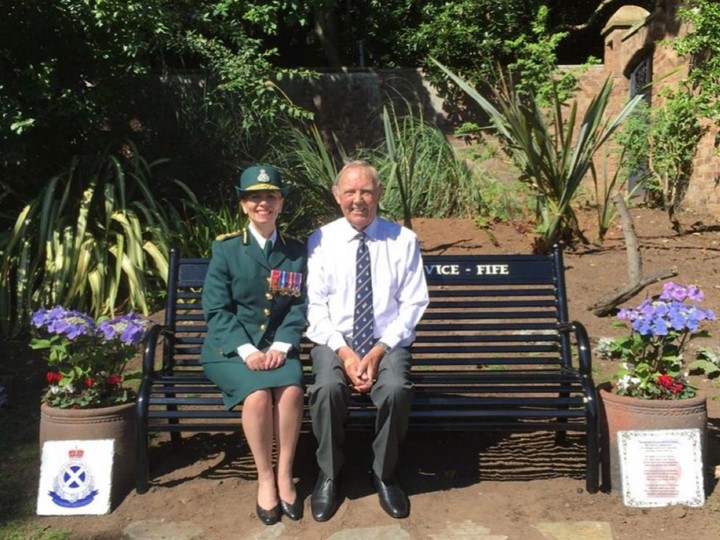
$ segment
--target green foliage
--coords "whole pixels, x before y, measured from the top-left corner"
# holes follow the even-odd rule
[[[597,63],[596,59],[591,58],[588,63],[578,72],[558,70],[556,53],[558,46],[567,36],[567,32],[549,33],[547,29],[549,13],[549,7],[541,6],[538,10],[537,15],[531,26],[530,32],[521,34],[516,38],[505,42],[506,46],[514,55],[516,60],[507,66],[508,71],[516,82],[516,90],[519,95],[534,95],[542,106],[552,106],[556,97],[562,103],[566,103],[575,93],[579,76],[589,63]]]
[[[165,282],[167,274],[167,248],[171,224],[166,209],[169,205],[157,198],[158,188],[151,180],[152,169],[156,164],[148,164],[131,144],[123,144],[119,154],[108,148],[96,156],[74,157],[66,171],[53,177],[43,188],[15,217],[12,228],[0,235],[0,271],[0,324],[3,334],[14,334],[27,324],[28,314],[37,307],[60,304],[90,313],[95,317],[114,313],[119,305],[148,313],[148,292],[155,284]]]
[[[632,177],[635,184],[644,189],[651,189],[648,182],[650,174],[648,167],[648,140],[651,123],[651,110],[646,101],[641,100],[618,131],[615,139],[618,147],[622,148],[623,156],[618,168],[625,182],[629,182]]]
[[[296,125],[288,128],[291,138],[287,148],[281,149],[277,156],[278,162],[285,164],[291,184],[297,187],[292,189],[298,192],[296,196],[290,196],[288,202],[294,203],[298,198],[302,198],[302,218],[295,222],[293,229],[296,234],[308,233],[318,226],[341,215],[338,206],[332,193],[332,188],[336,177],[343,164],[353,159],[345,150],[339,140],[335,137],[326,142],[317,126],[311,123],[309,126]],[[334,150],[330,150],[330,145]]]
[[[382,117],[385,136],[371,148],[359,149],[352,154],[347,153],[337,139],[333,138],[333,151],[328,150],[328,145],[315,125],[292,128],[293,142],[289,150],[280,150],[276,162],[284,164],[289,176],[303,197],[302,217],[292,223],[294,231],[307,231],[339,215],[338,207],[331,190],[338,172],[346,162],[356,159],[365,159],[377,167],[384,189],[380,210],[391,219],[404,219],[405,225],[411,226],[411,217],[445,217],[453,215],[475,215],[483,203],[480,190],[464,162],[456,157],[453,148],[439,129],[423,119],[421,112],[414,111],[410,102],[405,100],[401,109],[390,102],[383,107]]]
[[[680,19],[690,24],[691,30],[687,35],[680,39],[673,40],[671,44],[678,53],[689,56],[692,60],[692,64],[688,79],[698,100],[696,113],[702,117],[710,119],[716,123],[720,122],[720,3],[714,0],[690,0],[679,11]]]
[[[691,179],[694,158],[697,146],[704,133],[697,114],[700,98],[694,95],[686,87],[677,90],[663,89],[659,94],[665,98],[664,106],[653,110],[652,121],[648,137],[648,164],[653,176],[653,182],[649,187],[659,195],[661,204],[668,212],[671,221],[675,222],[675,214],[679,209]]]
[[[475,215],[479,210],[481,203],[481,195],[466,165],[456,157],[453,148],[439,129],[425,121],[421,113],[413,112],[410,102],[405,102],[405,110],[401,111],[393,104],[383,107],[384,140],[371,152],[385,186],[382,202],[382,210],[394,219],[402,218],[406,227],[412,228],[411,217],[445,217],[455,215]]]
[[[635,192],[640,186],[636,185],[627,193],[625,193],[629,178],[626,172],[626,154],[627,148],[620,143],[619,150],[609,150],[606,146],[603,150],[603,156],[599,173],[594,165],[590,169],[593,182],[598,223],[598,242],[601,243],[618,215],[613,199],[617,194],[622,194],[626,204],[633,196]],[[613,175],[610,174],[610,156],[614,156],[616,160]],[[633,117],[632,113],[629,118]]]
[[[577,123],[577,102],[573,103],[566,118],[559,97],[555,93],[551,121],[546,120],[544,109],[532,95],[523,100],[510,83],[494,94],[495,106],[468,83],[438,62],[439,67],[484,110],[504,150],[520,172],[520,180],[528,185],[538,201],[537,225],[542,236],[536,248],[543,252],[560,239],[570,243],[582,236],[571,204],[583,179],[593,166],[593,158],[638,103],[640,96],[631,100],[613,120],[605,117],[612,87],[611,79],[607,80],[599,92],[591,101],[583,118]]]
[[[189,257],[210,258],[212,243],[220,234],[242,230],[247,224],[247,219],[239,209],[239,204],[234,205],[225,201],[219,208],[212,208],[202,204],[193,197],[188,200],[183,201],[183,212],[177,214],[173,221],[177,225],[173,236],[172,245],[180,247],[182,257]]]
[[[237,170],[243,147],[234,145],[240,140],[257,139],[281,116],[306,117],[306,113],[288,101],[273,83],[299,77],[309,77],[309,72],[276,67],[276,50],[266,43],[276,21],[286,16],[277,10],[263,10],[265,2],[228,0],[132,1],[111,0],[87,2],[63,0],[46,5],[26,0],[14,0],[0,19],[0,147],[0,177],[23,199],[29,198],[69,155],[93,154],[113,140],[128,136],[143,148],[144,155],[185,156],[187,147],[214,148],[215,156],[202,160],[206,171],[210,162],[230,154],[230,168]],[[178,133],[168,126],[178,123]],[[196,122],[202,116],[208,123]]]
[[[462,103],[463,94],[450,84],[445,76],[429,58],[437,58],[475,87],[483,88],[494,84],[494,73],[498,65],[508,65],[518,60],[516,53],[521,44],[517,42],[515,50],[507,36],[529,36],[526,40],[533,41],[531,24],[541,2],[537,0],[510,0],[503,2],[492,0],[460,0],[453,2],[429,2],[423,6],[422,21],[414,31],[407,31],[405,39],[408,49],[413,50],[417,58],[423,59],[422,66],[431,83],[445,100],[453,120],[465,121],[472,120],[472,111],[466,111]]]
[[[717,378],[720,374],[720,355],[717,350],[710,348],[704,347],[697,350],[697,358],[689,364],[688,369],[691,374],[701,374],[710,379]]]
[[[643,100],[639,107],[635,110],[618,136],[618,142],[622,147],[627,161],[622,167],[622,174],[626,177],[633,176],[638,187],[643,189],[649,203],[667,210],[670,221],[678,228],[676,213],[680,208],[691,179],[696,148],[705,131],[697,115],[700,99],[685,85],[677,89],[663,88],[658,93],[664,100],[662,107],[649,108]]]

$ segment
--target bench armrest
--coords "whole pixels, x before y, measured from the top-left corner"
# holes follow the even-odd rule
[[[566,323],[559,324],[559,332],[566,334],[574,334],[578,354],[579,368],[580,374],[586,379],[591,379],[592,373],[592,362],[590,344],[587,332],[583,324],[579,320]]]
[[[169,344],[167,341],[173,338],[173,331],[169,326],[163,325],[154,325],[147,334],[143,357],[142,368],[142,375],[143,379],[152,376],[155,372],[155,360],[159,342],[163,339],[166,348]],[[163,371],[169,366],[163,365]]]

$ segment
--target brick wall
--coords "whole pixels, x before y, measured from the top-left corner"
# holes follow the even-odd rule
[[[605,42],[603,65],[591,68],[581,79],[578,92],[579,114],[584,113],[588,103],[607,77],[612,77],[614,85],[611,114],[616,114],[630,96],[630,77],[633,70],[644,57],[652,55],[652,79],[661,81],[650,88],[651,107],[663,107],[663,99],[658,92],[664,87],[677,87],[678,81],[687,75],[688,60],[680,57],[669,47],[659,42],[686,35],[687,28],[678,22],[676,16],[679,0],[659,0],[654,12],[650,13],[636,6],[623,6],[611,17],[603,31]],[[709,129],[697,147],[691,181],[683,203],[683,210],[720,215],[720,160],[713,145],[719,130],[706,124]],[[615,163],[611,163],[610,173],[614,172]]]

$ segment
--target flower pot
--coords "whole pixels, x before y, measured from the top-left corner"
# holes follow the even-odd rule
[[[114,439],[113,473],[112,477],[113,495],[116,500],[126,493],[133,486],[135,459],[135,402],[125,404],[93,409],[63,409],[51,407],[44,403],[41,406],[39,441],[41,450],[46,441],[86,440]]]
[[[707,408],[706,397],[700,393],[693,398],[681,400],[649,400],[631,397],[620,396],[609,391],[609,388],[599,388],[601,408],[602,483],[604,490],[616,493],[622,493],[622,482],[617,431],[637,430],[700,429],[701,438],[701,450],[704,465],[707,435]]]

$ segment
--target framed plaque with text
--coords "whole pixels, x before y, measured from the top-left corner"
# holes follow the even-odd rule
[[[655,507],[679,504],[696,507],[702,506],[704,502],[703,460],[701,434],[699,429],[675,429],[671,430],[618,431],[618,444],[621,470],[623,498],[625,506],[642,507]]]

